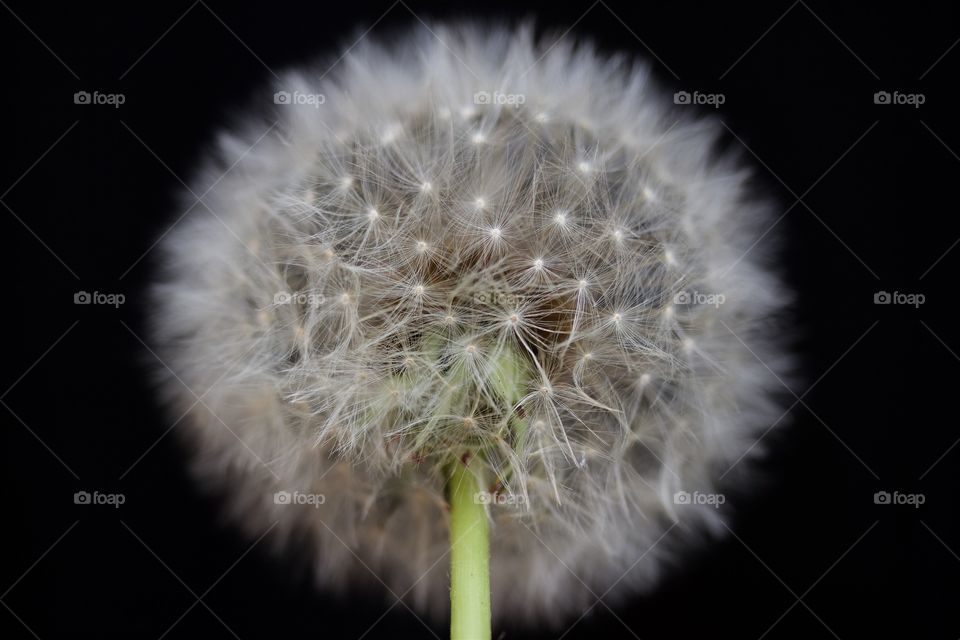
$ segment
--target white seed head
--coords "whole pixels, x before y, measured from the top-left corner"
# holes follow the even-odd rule
[[[650,586],[701,529],[720,533],[730,505],[681,504],[676,492],[714,493],[719,475],[734,479],[760,449],[753,443],[782,413],[775,392],[788,363],[775,320],[787,297],[754,241],[771,222],[771,207],[746,193],[745,173],[733,158],[710,156],[720,126],[688,119],[654,88],[647,66],[614,64],[587,46],[535,44],[532,32],[433,28],[389,48],[363,40],[322,80],[309,70],[285,76],[280,89],[327,96],[322,111],[307,105],[280,105],[269,133],[254,119],[245,131],[231,135],[192,186],[219,215],[186,217],[163,241],[166,269],[155,291],[154,344],[173,373],[162,371],[165,389],[194,444],[197,474],[223,492],[230,513],[255,537],[274,524],[275,539],[313,564],[318,581],[332,587],[369,581],[366,565],[419,610],[445,615],[448,604],[446,480],[450,463],[465,456],[484,487],[522,499],[489,505],[494,615],[524,621],[578,614],[615,582],[617,594]],[[491,87],[526,97],[512,108],[473,108],[474,95]],[[288,504],[275,500],[276,492],[325,495],[322,504]],[[713,292],[724,296],[724,304],[696,303]],[[256,252],[237,239],[255,238]]]

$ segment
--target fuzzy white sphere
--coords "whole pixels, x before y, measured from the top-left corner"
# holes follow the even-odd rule
[[[448,604],[448,515],[444,491],[449,462],[462,458],[489,491],[477,497],[490,505],[493,615],[518,620],[576,616],[601,593],[649,586],[699,531],[717,531],[731,504],[676,500],[677,493],[715,494],[715,481],[780,415],[774,374],[785,360],[774,318],[786,296],[752,244],[771,219],[769,207],[745,194],[746,171],[731,157],[712,152],[720,127],[682,113],[652,84],[647,67],[599,55],[586,44],[537,45],[530,31],[467,28],[422,31],[388,47],[362,42],[320,80],[327,65],[286,76],[267,117],[221,139],[218,151],[191,189],[205,200],[163,241],[166,271],[155,291],[154,341],[167,364],[163,383],[194,445],[199,476],[224,491],[231,514],[255,536],[277,521],[272,538],[314,564],[316,576],[327,588],[382,581],[418,609],[445,615]]]

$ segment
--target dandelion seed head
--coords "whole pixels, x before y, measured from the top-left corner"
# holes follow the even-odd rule
[[[613,64],[589,46],[538,44],[529,27],[511,31],[436,27],[389,47],[365,39],[328,73],[290,73],[278,89],[328,96],[322,110],[280,104],[266,135],[253,117],[244,132],[230,134],[192,186],[219,215],[184,218],[161,243],[166,265],[154,292],[153,343],[170,370],[159,371],[165,393],[191,444],[198,478],[222,491],[229,515],[256,537],[273,524],[277,542],[311,562],[320,585],[339,588],[368,579],[365,564],[416,609],[444,616],[448,602],[446,481],[450,462],[465,459],[482,484],[524,499],[489,505],[494,615],[523,622],[589,607],[612,583],[620,593],[651,587],[702,531],[723,533],[729,507],[674,503],[676,492],[714,493],[719,480],[747,478],[757,439],[783,412],[776,391],[791,362],[777,321],[788,297],[755,238],[770,227],[772,208],[751,195],[736,158],[713,156],[718,125],[692,120],[659,94],[647,65]],[[509,108],[475,108],[477,78],[463,69],[526,100]],[[320,507],[274,502],[277,491],[325,495]],[[698,304],[710,293],[725,295],[723,304]],[[625,560],[637,565],[622,577]]]

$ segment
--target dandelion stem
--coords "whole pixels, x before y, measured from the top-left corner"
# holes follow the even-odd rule
[[[451,580],[451,640],[489,640],[491,636],[490,581],[489,576],[489,528],[484,506],[478,498],[479,484],[473,472],[461,461],[452,466],[448,490],[450,509]]]

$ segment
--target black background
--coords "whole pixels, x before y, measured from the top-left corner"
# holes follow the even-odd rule
[[[417,2],[265,3],[204,2],[108,7],[12,2],[1,9],[6,107],[1,190],[5,269],[3,405],[3,531],[0,625],[3,638],[139,638],[432,637],[419,620],[381,593],[318,594],[295,559],[277,559],[218,520],[216,500],[199,495],[184,470],[183,452],[145,376],[152,356],[142,347],[145,289],[155,265],[151,245],[181,214],[175,197],[220,126],[286,68],[349,45],[371,26],[370,38],[435,17],[537,17],[538,25],[596,39],[604,49],[652,57],[656,75],[667,88],[725,95],[719,114],[757,170],[756,185],[777,201],[786,277],[799,294],[795,312],[805,376],[794,386],[793,424],[764,441],[774,448],[754,498],[727,538],[691,560],[653,595],[597,607],[564,638],[955,638],[960,636],[960,540],[956,403],[960,328],[948,315],[957,265],[960,130],[955,126],[960,27],[955,8],[913,3],[904,8],[842,7],[818,0],[745,6],[598,2],[578,4],[487,2],[470,9]],[[80,490],[124,493],[123,507],[74,505],[73,493]],[[73,305],[79,290],[124,293],[122,308]],[[874,293],[881,290],[925,294],[922,307],[874,305]],[[122,107],[73,104],[80,90],[124,93]],[[922,107],[874,104],[875,91],[924,94]],[[923,507],[874,504],[876,491],[924,494]],[[567,627],[541,634],[506,626],[504,638],[557,638]]]

